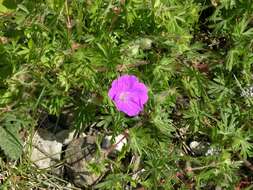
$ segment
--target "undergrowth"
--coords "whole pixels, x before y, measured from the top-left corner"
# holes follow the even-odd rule
[[[95,128],[102,134],[118,135],[128,131],[128,143],[121,152],[121,156],[112,165],[112,170],[93,188],[102,189],[123,189],[130,184],[132,188],[155,189],[252,189],[253,154],[252,145],[252,118],[252,95],[253,33],[253,4],[250,0],[94,0],[0,0],[0,130],[1,164],[12,162],[8,169],[1,167],[2,173],[11,169],[14,176],[30,176],[32,171],[25,167],[29,162],[25,150],[29,147],[27,142],[35,128],[39,126],[42,112],[58,118],[73,116],[69,126],[81,133],[89,131],[91,127]],[[122,74],[134,74],[149,88],[149,100],[143,112],[138,117],[128,117],[117,110],[107,95],[112,81]],[[134,164],[123,165],[128,155],[137,155],[141,157],[141,162],[139,167],[142,171],[138,179],[132,179]],[[21,189],[28,178],[20,178],[7,177],[7,181],[2,181],[2,188],[9,189],[15,183],[16,189]],[[204,145],[204,150],[199,151],[190,146],[194,141]],[[42,178],[35,186],[46,187]]]

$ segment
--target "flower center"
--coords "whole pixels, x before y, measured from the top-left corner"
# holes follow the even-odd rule
[[[121,94],[120,92],[119,98],[122,102],[126,102],[127,100],[127,98],[129,94],[128,92],[122,92]]]

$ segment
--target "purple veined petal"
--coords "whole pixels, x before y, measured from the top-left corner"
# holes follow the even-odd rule
[[[113,100],[115,103],[119,101],[127,102],[129,98],[129,92],[127,91],[120,91],[115,94],[117,95],[115,95]]]
[[[112,89],[111,87],[108,93],[108,95],[113,101],[117,95],[118,92],[117,89],[112,87]]]
[[[123,101],[119,100],[115,101],[116,106],[118,110],[123,112],[129,116],[135,116],[139,114],[143,109],[143,106],[139,105],[141,104],[137,102],[130,98],[128,101]]]
[[[142,111],[144,107],[144,103],[143,105],[142,102],[139,96],[136,96],[135,93],[131,93],[131,96],[129,96],[128,101],[133,103],[137,106],[138,106]]]
[[[132,90],[135,94],[135,96],[138,96],[141,102],[141,104],[145,104],[148,100],[148,90],[146,86],[142,83],[138,82],[139,83],[135,83],[134,88],[133,86]]]
[[[136,77],[132,75],[124,75],[120,77],[112,82],[112,85],[108,93],[108,96],[113,100],[117,94],[130,89],[136,84],[134,83],[138,83],[138,81],[137,77]]]
[[[117,109],[125,113],[129,116],[135,116],[139,114],[143,109],[144,108],[144,104],[148,101],[148,90],[146,86],[142,83],[138,81],[138,78],[132,75],[124,75],[113,81],[112,85],[108,93],[108,96],[112,99],[115,104]]]
[[[138,81],[137,77],[136,77],[132,75],[124,75],[122,76],[117,79],[113,81],[112,86],[111,88],[116,90],[119,91],[123,91],[131,89],[134,84],[138,82]]]
[[[148,94],[146,93],[133,92],[134,96],[138,97],[138,100],[139,104],[143,106],[143,105],[147,103],[148,99]]]

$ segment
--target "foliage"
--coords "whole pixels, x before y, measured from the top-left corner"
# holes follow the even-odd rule
[[[245,167],[252,161],[252,118],[252,93],[245,94],[252,85],[253,41],[253,23],[252,19],[253,3],[249,0],[135,0],[39,0],[35,1],[25,0],[0,1],[0,147],[10,159],[19,159],[22,154],[23,144],[21,139],[26,140],[23,131],[29,132],[35,127],[40,126],[41,112],[60,118],[67,113],[74,116],[70,126],[81,132],[86,132],[95,127],[102,134],[118,135],[128,131],[128,143],[117,160],[113,162],[111,171],[95,187],[101,189],[122,189],[128,186],[150,189],[206,189],[211,188],[233,189],[243,181],[251,182],[252,176]],[[134,118],[126,117],[123,113],[119,113],[107,95],[111,82],[120,75],[125,73],[134,74],[149,87],[149,100],[142,114]],[[135,172],[133,162],[124,165],[128,157],[133,155],[142,157],[138,167],[138,178],[133,178]],[[199,153],[190,146],[191,141],[202,142],[211,153]]]

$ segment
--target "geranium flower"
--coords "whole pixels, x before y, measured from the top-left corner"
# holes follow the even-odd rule
[[[111,87],[108,94],[111,99],[115,104],[118,110],[123,112],[129,116],[135,116],[137,115],[143,110],[144,106],[148,99],[148,90],[146,86],[143,83],[139,82],[137,77],[133,75],[123,75],[118,78],[112,82],[112,86]]]

